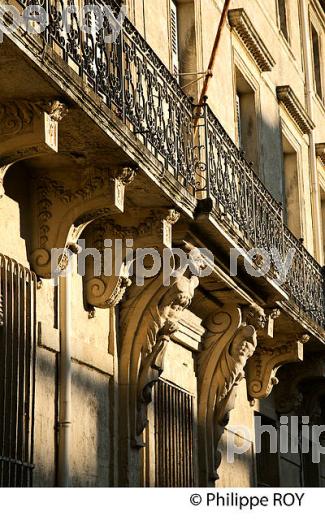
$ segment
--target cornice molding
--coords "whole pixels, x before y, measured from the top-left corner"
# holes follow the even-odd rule
[[[315,127],[315,125],[300,102],[290,86],[287,85],[283,86],[278,86],[276,89],[277,97],[279,102],[282,103],[303,134],[309,134]]]
[[[275,64],[275,60],[270,53],[259,35],[255,29],[245,10],[242,8],[240,9],[233,9],[229,11],[228,16],[229,23],[232,28],[240,38],[251,55],[259,68],[262,72],[271,71]]]

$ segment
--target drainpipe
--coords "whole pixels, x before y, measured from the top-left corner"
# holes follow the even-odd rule
[[[324,257],[322,247],[321,224],[320,192],[319,187],[317,167],[317,162],[315,150],[316,141],[315,136],[315,130],[311,130],[309,136],[309,157],[311,172],[311,197],[312,207],[313,227],[314,253],[317,260],[323,265]],[[310,118],[313,120],[314,110],[313,105],[314,89],[312,54],[309,23],[308,0],[300,0],[300,9],[302,25],[302,38],[305,73],[305,91],[307,111]]]
[[[58,441],[58,468],[57,479],[59,487],[70,487],[70,452],[71,430],[71,387],[72,365],[71,359],[72,355],[72,319],[71,315],[72,293],[72,275],[74,268],[74,258],[73,253],[79,253],[78,245],[72,244],[67,247],[64,260],[68,259],[68,267],[65,269],[65,273],[59,276],[59,317],[60,339],[59,378],[59,415],[58,432],[59,436]]]
[[[208,66],[202,90],[199,100],[199,106],[202,105],[207,93],[210,80],[213,75],[213,70],[215,62],[217,52],[219,44],[221,38],[222,30],[226,22],[228,12],[231,0],[225,0],[225,1],[218,28],[215,38]]]

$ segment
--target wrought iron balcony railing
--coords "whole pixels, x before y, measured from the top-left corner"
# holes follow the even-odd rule
[[[245,248],[258,247],[269,251],[275,248],[284,259],[291,248],[295,253],[292,267],[289,271],[285,287],[290,298],[319,325],[325,326],[325,306],[323,273],[319,265],[284,224],[283,210],[257,176],[207,105],[197,108],[184,93],[176,80],[129,20],[125,17],[119,27],[116,21],[120,15],[121,2],[114,0],[85,0],[83,4],[110,8],[115,18],[104,12],[104,26],[98,30],[94,16],[89,14],[86,18],[88,28],[87,33],[81,29],[77,14],[71,9],[67,12],[65,8],[75,6],[73,0],[18,0],[23,7],[39,3],[47,12],[50,21],[43,34],[44,39],[92,88],[182,185],[191,191],[213,197],[225,226],[230,226],[237,235],[239,243]],[[112,42],[104,41],[110,35]],[[273,265],[274,276],[276,280],[276,269]]]
[[[196,116],[197,135],[195,147],[197,151],[197,176],[201,189],[208,196],[216,201],[217,210],[225,226],[231,228],[232,234],[235,230],[239,243],[247,250],[251,248],[258,248],[268,253],[273,251],[275,255],[270,255],[272,260],[276,254],[284,261],[292,250],[292,264],[288,271],[283,288],[297,305],[318,324],[324,327],[325,321],[325,311],[324,278],[322,268],[303,246],[302,241],[297,239],[285,225],[283,208],[273,197],[245,159],[243,154],[233,142],[209,107],[205,105],[201,107],[197,107]],[[279,275],[276,264],[273,260],[269,274],[277,281]]]

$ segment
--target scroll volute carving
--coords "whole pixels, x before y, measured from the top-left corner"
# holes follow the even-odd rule
[[[69,182],[69,178],[65,181],[59,181],[48,175],[35,177],[33,181],[34,185],[33,192],[35,199],[33,203],[33,232],[31,262],[33,269],[39,276],[47,278],[53,277],[51,262],[51,252],[56,248],[60,249],[65,248],[67,244],[76,242],[85,228],[94,220],[108,214],[121,213],[124,209],[124,186],[131,181],[135,172],[128,167],[112,171],[93,169],[86,169],[74,185]]]
[[[260,399],[268,397],[273,389],[279,382],[277,375],[278,370],[284,365],[295,363],[299,362],[303,360],[304,345],[309,339],[309,335],[304,335],[294,339],[289,339],[285,342],[273,337],[273,333],[268,339],[266,336],[260,338],[258,346],[253,356],[249,361],[246,368],[247,388],[249,398],[253,403],[255,399]]]
[[[157,276],[145,281],[143,288],[133,284],[128,290],[127,297],[121,306],[121,348],[119,374],[119,382],[121,387],[128,390],[125,407],[129,407],[129,417],[125,424],[130,424],[130,436],[135,447],[140,447],[144,446],[142,435],[147,423],[147,408],[152,399],[152,389],[164,370],[164,358],[171,336],[177,329],[184,310],[190,305],[196,288],[199,282],[198,278],[182,275],[172,279],[168,286],[164,286],[164,277],[162,273]]]
[[[53,147],[51,140],[55,139],[57,142],[57,129],[58,124],[68,111],[67,107],[58,100],[52,101],[41,100],[36,102],[21,99],[8,102],[4,104],[0,104],[0,198],[4,195],[3,184],[3,180],[10,167],[16,162],[34,157],[43,154],[53,154],[58,150]],[[53,137],[53,130],[49,136],[47,121],[53,122],[56,131],[56,135]]]
[[[172,248],[172,227],[181,216],[174,209],[169,210],[150,210],[145,217],[145,210],[137,214],[126,215],[122,217],[123,222],[132,222],[132,226],[117,224],[118,219],[108,218],[101,219],[88,228],[86,236],[87,247],[95,248],[100,253],[101,259],[101,265],[100,272],[96,272],[93,260],[90,256],[86,261],[86,275],[84,279],[86,300],[88,305],[92,307],[106,308],[115,306],[120,302],[130,284],[133,270],[137,268],[135,264],[135,252],[141,248],[151,248],[156,250],[161,254],[164,248]]]
[[[257,345],[257,332],[265,327],[266,320],[263,309],[256,306],[250,307],[243,312],[237,305],[222,308],[208,318],[205,324],[206,332],[202,344],[202,351],[199,356],[198,363],[199,404],[198,413],[198,423],[201,452],[199,459],[200,486],[212,485],[218,477],[217,470],[221,461],[221,456],[218,450],[218,445],[229,418],[230,411],[234,408],[237,386],[245,376],[244,369],[248,359],[253,355]]]

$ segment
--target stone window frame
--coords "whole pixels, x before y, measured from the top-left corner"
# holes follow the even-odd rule
[[[236,103],[237,86],[236,79],[236,68],[240,72],[246,81],[254,92],[255,100],[256,124],[256,132],[257,140],[256,144],[257,152],[257,162],[259,174],[262,174],[261,168],[262,164],[261,141],[261,122],[262,118],[261,103],[260,71],[254,61],[254,66],[250,66],[240,50],[234,45],[232,47],[232,73],[233,95],[234,126],[235,132],[235,141],[238,145],[239,140],[238,137],[238,127]],[[241,46],[245,55],[248,50]],[[255,67],[260,72],[254,73]]]
[[[288,45],[291,46],[291,25],[290,20],[291,22],[290,4],[288,0],[275,0],[276,6],[276,14],[277,26],[280,32],[280,33],[283,37]],[[281,26],[281,22],[279,5],[279,1],[283,1],[284,3],[285,10],[286,16],[286,25],[287,37],[284,33]]]
[[[311,58],[313,69],[313,84],[315,97],[321,104],[324,110],[325,106],[325,71],[324,60],[322,60],[322,55],[325,55],[325,15],[323,20],[314,6],[311,2],[309,10],[309,30],[310,44]],[[319,42],[320,58],[320,73],[321,79],[322,97],[318,94],[316,85],[316,81],[314,67],[313,45],[312,40],[312,28],[313,26],[318,35]]]
[[[305,145],[307,149],[309,145],[305,138],[307,136],[300,136],[298,128],[296,131],[294,122],[291,118],[290,115],[280,110],[280,127],[281,147],[282,145],[282,137],[284,136],[296,153],[297,157],[298,204],[301,233],[301,237],[306,241],[308,228],[307,223],[307,219],[306,208],[304,202],[305,196],[304,181],[303,158],[304,153],[303,148]],[[282,164],[283,178],[283,193],[285,194],[284,164]],[[311,181],[309,177],[308,181],[310,185]]]

